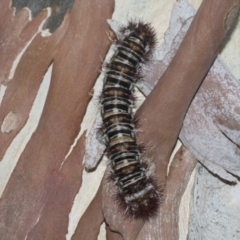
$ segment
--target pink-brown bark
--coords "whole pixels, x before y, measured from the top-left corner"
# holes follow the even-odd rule
[[[0,143],[1,147],[0,152],[0,158],[1,160],[5,152],[9,145],[15,137],[25,124],[29,116],[29,113],[44,75],[50,64],[53,60],[54,54],[60,43],[66,31],[68,24],[68,16],[60,27],[52,36],[45,38],[41,37],[39,33],[35,38],[27,49],[18,65],[16,71],[12,80],[8,82],[8,87],[2,102],[0,112],[0,118],[3,119],[7,116],[9,112],[13,111],[19,115],[20,121],[10,133],[6,133],[3,131],[0,132]],[[2,56],[3,60],[8,59],[8,56],[12,53],[6,51]]]
[[[221,178],[231,182],[236,181],[236,176],[240,176],[240,172],[239,130],[240,114],[238,104],[240,97],[240,86],[239,82],[234,76],[224,62],[218,57],[214,62],[203,83],[200,87],[193,100],[184,119],[180,134],[180,138],[183,143],[192,154],[212,172]],[[143,69],[147,72],[145,81],[139,86],[145,95],[147,96],[156,83],[156,79],[162,75],[173,57],[183,38],[189,26],[195,11],[187,1],[183,1],[175,5],[172,15],[169,29],[165,37],[165,42],[158,50],[161,54],[157,55],[155,63],[151,66]],[[230,11],[237,14],[237,5]],[[177,32],[173,30],[181,29]],[[228,40],[230,34],[228,32]],[[185,13],[180,12],[185,11]]]
[[[18,55],[26,45],[34,36],[37,32],[40,24],[47,18],[47,10],[43,10],[38,16],[31,21],[29,21],[29,11],[26,9],[22,9],[19,13],[15,15],[15,10],[10,8],[10,1],[3,1],[0,5],[1,10],[0,11],[1,16],[0,25],[0,52],[1,50],[0,63],[1,70],[0,77],[0,83],[6,83],[9,81],[10,71],[12,67],[12,64]]]
[[[163,203],[160,208],[158,217],[152,221],[145,224],[138,235],[137,240],[143,240],[147,238],[145,237],[150,237],[158,239],[164,239],[175,240],[179,239],[179,209],[182,198],[188,184],[192,172],[196,166],[197,162],[195,158],[191,154],[185,147],[181,147],[176,154],[172,162],[170,167],[166,185],[165,198]]]
[[[78,224],[78,226],[72,238],[72,240],[79,240],[97,239],[98,233],[99,235],[100,226],[104,220],[102,212],[102,206],[101,208],[102,202],[101,203],[102,195],[102,184],[99,188],[94,200],[91,203],[80,220]]]
[[[7,136],[1,132],[2,146],[2,154],[16,134],[27,120],[29,111],[41,81],[51,61],[54,61],[51,83],[45,105],[38,127],[21,156],[3,194],[0,204],[0,238],[16,240],[27,239],[65,239],[68,227],[68,218],[74,198],[81,185],[82,161],[85,145],[85,138],[81,137],[69,156],[65,160],[65,157],[78,134],[81,122],[85,113],[87,105],[91,97],[89,94],[99,73],[101,59],[106,53],[109,44],[109,40],[106,33],[108,29],[106,19],[110,18],[113,11],[114,4],[113,0],[91,1],[76,1],[71,12],[67,13],[61,27],[51,36],[46,38],[36,37],[26,51],[8,88],[2,106],[2,116],[14,109],[20,115],[22,120],[17,129]],[[5,59],[8,53],[6,51]]]

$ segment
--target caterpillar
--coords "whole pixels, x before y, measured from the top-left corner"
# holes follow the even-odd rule
[[[101,98],[101,113],[103,124],[102,135],[106,146],[111,167],[113,171],[111,178],[117,186],[116,198],[120,206],[124,211],[127,217],[136,218],[148,219],[156,215],[160,201],[160,189],[153,177],[149,172],[149,163],[143,160],[144,153],[142,149],[136,141],[136,122],[133,115],[134,99],[134,87],[137,81],[140,77],[141,64],[148,60],[156,41],[156,35],[150,25],[140,22],[137,23],[131,22],[127,26],[122,28],[120,32],[123,34],[122,40],[116,42],[116,50],[112,58],[105,66],[105,74]]]

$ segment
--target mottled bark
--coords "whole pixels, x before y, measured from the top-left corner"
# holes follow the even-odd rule
[[[87,105],[91,97],[89,94],[99,73],[101,62],[109,46],[109,40],[106,32],[108,28],[106,19],[111,17],[113,10],[114,2],[110,0],[94,1],[76,1],[71,11],[67,13],[61,26],[49,37],[42,38],[39,34],[34,38],[31,44],[26,50],[7,89],[1,108],[2,120],[7,113],[13,111],[20,115],[21,120],[17,127],[9,134],[1,132],[1,156],[12,140],[24,125],[27,119],[36,93],[50,62],[54,62],[50,87],[43,112],[38,126],[22,155],[5,189],[0,202],[0,239],[21,239],[65,239],[68,227],[68,218],[75,196],[81,185],[81,178],[83,167],[82,162],[85,146],[85,136],[81,137],[71,153],[64,159],[79,131],[80,125],[86,110]],[[16,17],[10,16],[14,28],[18,22],[17,30],[26,25],[27,19],[21,23],[15,20],[27,10],[21,10]],[[5,41],[19,41],[19,32],[13,39],[1,37],[2,47]],[[6,49],[2,58],[7,59],[12,63],[8,58],[11,51]],[[23,47],[16,43],[20,51]],[[12,10],[8,10],[8,14],[12,14]],[[28,24],[34,24],[35,19]]]
[[[101,65],[100,59],[104,58],[109,42],[106,34],[107,28],[106,19],[111,17],[114,1],[106,0],[92,2],[84,1],[75,1],[72,11],[67,13],[62,24],[51,36],[43,38],[38,33],[38,26],[47,16],[47,12],[43,11],[31,21],[28,20],[28,13],[24,8],[14,17],[8,1],[0,3],[1,18],[0,23],[0,64],[1,70],[0,81],[9,84],[0,111],[0,118],[4,120],[0,137],[0,156],[2,157],[10,143],[25,124],[34,99],[44,74],[50,63],[54,60],[52,80],[45,107],[38,127],[22,155],[3,194],[0,204],[0,239],[64,239],[67,232],[68,216],[76,194],[81,185],[81,178],[83,167],[81,161],[84,154],[84,136],[80,138],[70,155],[64,159],[77,134],[89,100],[91,90]],[[81,219],[72,239],[96,239],[104,217],[107,224],[107,239],[178,239],[178,214],[180,201],[196,162],[193,156],[183,147],[173,159],[168,176],[167,169],[170,155],[181,127],[183,120],[192,98],[216,56],[220,45],[239,9],[239,1],[204,0],[184,40],[171,64],[147,100],[136,114],[141,120],[141,128],[143,132],[138,135],[139,141],[151,146],[149,150],[149,155],[157,165],[157,176],[160,184],[165,185],[165,197],[157,218],[149,222],[126,220],[118,209],[117,204],[112,197],[115,187],[105,179],[95,198]],[[32,41],[22,57],[11,81],[10,72],[14,60],[31,39]],[[238,125],[232,122],[226,125],[225,132],[232,126],[236,129]],[[205,114],[202,119],[208,118]]]

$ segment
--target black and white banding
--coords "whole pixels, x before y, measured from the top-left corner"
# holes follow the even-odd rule
[[[131,22],[128,26],[121,29],[122,37],[116,44],[116,51],[110,61],[105,67],[105,75],[103,88],[101,96],[101,114],[103,122],[103,128],[102,137],[107,149],[113,174],[111,178],[115,183],[117,187],[117,191],[116,198],[125,213],[128,217],[148,219],[156,215],[159,206],[161,194],[160,190],[153,177],[149,172],[149,166],[148,162],[142,160],[144,155],[136,140],[136,132],[133,114],[134,100],[134,86],[139,79],[141,66],[144,62],[148,60],[155,43],[156,39],[154,31],[148,24]]]

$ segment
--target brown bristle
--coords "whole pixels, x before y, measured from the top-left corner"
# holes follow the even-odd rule
[[[154,30],[149,24],[145,24],[141,22],[139,22],[139,25],[140,31],[146,32],[145,33],[148,38],[148,44],[151,50],[152,49],[155,47],[157,41],[156,34]]]
[[[144,143],[139,143],[138,145],[138,149],[141,154],[145,153],[147,148],[146,147]]]
[[[105,130],[105,126],[104,125],[100,125],[102,126],[97,127],[97,133],[98,135],[102,135],[104,130]]]
[[[135,74],[134,78],[136,79],[136,83],[139,82],[144,81],[144,74],[141,73],[141,69],[139,69],[139,71]]]
[[[106,69],[110,69],[111,67],[111,63],[110,62],[107,62],[103,63],[103,68]]]
[[[148,220],[157,216],[160,205],[163,201],[163,194],[164,190],[163,187],[159,187],[156,182],[156,181],[151,178],[149,178],[146,183],[147,184],[152,184],[153,188],[145,195],[141,198],[138,198],[134,200],[127,202],[126,201],[126,197],[131,197],[131,194],[127,195],[126,194],[122,192],[118,192],[115,196],[116,200],[119,204],[120,207],[124,213],[125,217],[129,219],[139,219]]]
[[[134,115],[133,121],[132,121],[136,129],[139,129],[140,125],[140,121],[141,121],[138,117],[137,119]]]
[[[111,172],[107,175],[106,180],[111,182],[116,180],[116,175],[113,171]]]
[[[120,29],[120,33],[122,34],[126,34],[125,33],[127,30],[132,31],[137,27],[137,23],[133,21],[130,21],[128,24],[128,26],[125,26]]]

